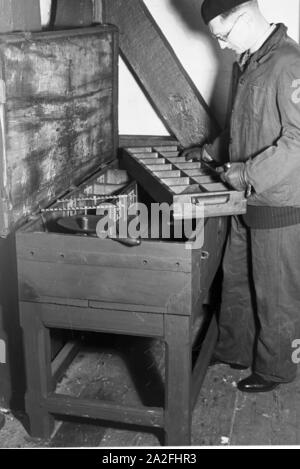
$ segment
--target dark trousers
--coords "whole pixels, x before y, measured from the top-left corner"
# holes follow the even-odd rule
[[[216,357],[227,362],[251,366],[254,372],[267,379],[279,382],[289,382],[295,378],[297,368],[292,359],[293,349],[292,345],[295,340],[300,338],[300,225],[270,230],[254,230],[247,228],[239,218],[232,217],[231,228],[226,248],[223,264],[224,277],[223,282],[222,303],[219,321],[219,339],[216,350]]]

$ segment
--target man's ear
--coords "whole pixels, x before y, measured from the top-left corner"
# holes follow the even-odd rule
[[[250,12],[246,11],[242,14],[242,17],[245,24],[250,25],[253,23],[253,17]]]

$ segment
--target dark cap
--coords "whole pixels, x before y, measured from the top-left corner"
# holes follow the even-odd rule
[[[204,0],[201,10],[202,16],[205,23],[208,24],[211,20],[220,15],[240,5],[249,1],[250,0]]]

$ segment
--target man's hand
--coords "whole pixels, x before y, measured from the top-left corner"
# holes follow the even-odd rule
[[[209,162],[209,163],[213,161],[213,159],[207,151],[206,145],[202,146],[197,146],[188,148],[182,151],[180,155],[181,156],[185,157],[187,161],[200,161],[198,162],[204,161]]]
[[[220,171],[220,176],[223,181],[231,186],[235,189],[239,191],[244,191],[249,190],[250,184],[248,180],[247,181],[246,170],[245,172],[246,167],[244,163],[236,162],[238,163],[229,163],[223,167],[219,168],[218,171]]]
[[[183,150],[180,154],[180,156],[185,157],[186,160],[188,161],[192,160],[193,161],[201,161],[203,152],[203,145],[202,147],[198,146],[194,146],[194,147],[187,148]]]

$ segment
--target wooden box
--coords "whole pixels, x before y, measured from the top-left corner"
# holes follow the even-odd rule
[[[16,232],[19,287],[19,301],[42,302],[54,304],[69,304],[132,311],[146,311],[154,314],[153,319],[155,324],[155,312],[171,311],[175,314],[191,316],[193,322],[202,315],[201,305],[205,299],[219,263],[223,244],[226,219],[213,218],[201,224],[197,240],[189,241],[185,239],[151,239],[146,233],[142,233],[142,238],[137,245],[129,246],[113,239],[99,239],[95,233],[88,236],[80,233],[80,224],[77,233],[61,232],[60,225],[61,217],[72,212],[66,209],[62,212],[56,212],[55,205],[52,212],[42,214],[35,220],[26,224]],[[131,324],[126,322],[124,332],[129,332]],[[74,218],[84,218],[84,209]],[[101,187],[101,183],[97,182],[97,188]],[[131,190],[128,195],[133,199]],[[93,213],[89,208],[88,213]]]
[[[131,243],[126,239],[101,239],[94,233],[87,236],[82,233],[62,233],[58,228],[61,219],[56,209],[61,203],[57,202],[45,212],[18,230],[16,234],[20,309],[24,340],[27,382],[26,408],[30,421],[30,432],[32,436],[49,438],[54,428],[54,415],[85,417],[133,425],[163,428],[166,436],[165,443],[169,445],[189,445],[191,441],[191,416],[217,336],[216,324],[212,321],[196,364],[192,369],[192,348],[198,332],[203,330],[206,318],[201,305],[207,300],[209,290],[221,260],[226,230],[226,217],[215,217],[200,221],[199,237],[192,241],[173,239],[147,238],[148,228],[137,244]],[[51,360],[51,344],[49,332],[54,329],[99,332],[156,338],[166,343],[165,404],[160,408],[123,406],[107,401],[85,400],[56,392],[56,373]],[[90,193],[96,186],[100,193],[109,194],[105,183],[100,183],[105,173],[99,173],[95,180],[79,188],[79,194]],[[130,184],[122,190],[128,193],[129,202],[136,199],[135,189]],[[83,218],[89,217],[91,209],[87,209],[88,214],[81,213]]]
[[[33,217],[54,200],[62,195],[72,187],[116,158],[118,133],[117,124],[117,70],[118,50],[117,29],[111,25],[84,29],[50,32],[1,34],[0,39],[0,274],[0,346],[3,351],[0,358],[0,403],[2,407],[22,408],[26,386],[24,366],[24,358],[18,308],[15,230]]]

